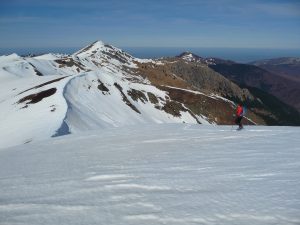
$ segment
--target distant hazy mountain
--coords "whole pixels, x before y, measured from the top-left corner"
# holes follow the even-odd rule
[[[300,82],[300,58],[290,57],[287,57],[283,58],[279,58],[263,60],[255,61],[250,64],[252,64],[258,66],[267,70],[273,73],[275,73],[281,76],[292,79],[292,80]]]
[[[286,103],[300,111],[300,86],[299,79],[291,74],[287,75],[286,71],[286,75],[280,74],[275,73],[268,69],[263,66],[259,66],[247,64],[243,64],[232,62],[224,62],[220,61],[220,62],[213,65],[208,65],[213,69],[233,81],[240,85],[258,88],[277,97],[282,101]],[[282,66],[282,71],[284,67],[292,67],[290,66]],[[281,61],[278,58],[277,62]],[[297,66],[295,66],[295,72]],[[288,62],[293,62],[292,60]],[[297,59],[295,62],[298,62]]]

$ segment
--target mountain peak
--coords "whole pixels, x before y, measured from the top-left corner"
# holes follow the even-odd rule
[[[179,55],[177,56],[181,58],[186,57],[201,58],[203,58],[189,51],[184,51],[186,52],[183,52]]]
[[[80,50],[74,53],[74,55],[79,56],[88,56],[93,54],[101,50],[105,46],[104,42],[100,41],[102,40],[98,40]]]
[[[177,56],[177,57],[190,62],[201,62],[205,59],[191,52],[187,51],[186,51],[184,52]]]
[[[203,59],[203,58],[191,52],[187,51],[182,53],[178,56],[176,57],[178,57],[191,62],[195,62]]]
[[[99,40],[96,41],[91,44],[91,46],[97,47],[101,47],[105,45],[103,41]]]

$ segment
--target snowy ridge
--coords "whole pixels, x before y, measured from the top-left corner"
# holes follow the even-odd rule
[[[37,84],[36,79],[28,79],[22,82],[22,87],[27,86],[26,90],[22,89],[20,93],[20,82],[12,82],[13,87],[17,88],[11,96],[6,96],[4,101],[3,99],[1,103],[0,119],[1,129],[1,147],[10,146],[18,144],[28,143],[28,142],[46,139],[54,135],[56,130],[60,128],[62,121],[65,116],[67,109],[67,105],[63,95],[63,88],[71,77],[51,76],[43,77],[44,82],[37,83],[41,85],[45,83],[50,83],[40,87],[32,88],[32,83]],[[47,101],[43,100],[43,95],[48,93],[52,94],[47,97]],[[51,83],[52,81],[60,78],[59,82],[55,82]]]
[[[188,52],[187,52],[182,56],[182,60],[183,59],[187,61],[193,62],[198,60],[200,62],[202,58],[200,57],[197,59],[192,53]]]
[[[137,63],[160,63],[152,60],[137,59],[117,48],[98,41],[69,56],[51,53],[33,57],[21,57],[15,54],[0,57],[0,80],[1,84],[0,95],[0,148],[31,142],[65,134],[97,129],[151,123],[208,123],[204,115],[194,115],[183,105],[174,111],[171,100],[167,93],[150,84],[148,79],[136,73]]]
[[[92,44],[73,54],[72,57],[74,60],[78,60],[85,65],[94,68],[98,68],[99,64],[102,67],[106,66],[110,67],[111,66],[118,67],[120,70],[121,68],[119,67],[124,66],[131,67],[135,68],[136,66],[133,61],[134,61],[134,57],[124,52],[120,49],[110,45],[106,44],[105,44],[101,41],[97,41]]]
[[[73,54],[75,56],[81,57],[85,57],[90,56],[95,53],[98,52],[104,48],[104,43],[101,41],[95,41],[95,42],[88,46],[78,51]]]
[[[151,85],[139,83],[133,83],[123,79],[122,74],[115,73],[111,74],[104,70],[104,71],[99,70],[97,73],[91,72],[83,76],[78,77],[70,82],[66,88],[65,97],[69,104],[69,109],[66,117],[66,121],[72,133],[75,133],[82,130],[89,130],[106,127],[118,127],[128,125],[134,125],[140,123],[164,123],[177,122],[196,123],[196,121],[189,113],[183,112],[181,117],[175,117],[154,107],[152,103],[150,102],[148,93],[154,94],[159,100],[156,106],[163,106],[166,100],[166,93]],[[134,102],[131,98],[129,94],[132,90],[139,92],[143,97]],[[129,100],[132,107],[128,106],[128,104],[122,104],[118,103],[123,95]],[[103,91],[99,90],[99,85],[103,85]],[[121,92],[118,88],[117,85],[123,88]],[[140,112],[138,113],[133,110],[133,107]]]
[[[184,52],[178,56],[180,58],[186,61],[191,62],[202,63],[208,65],[214,65],[216,64],[215,59],[211,58],[204,58],[190,52]]]

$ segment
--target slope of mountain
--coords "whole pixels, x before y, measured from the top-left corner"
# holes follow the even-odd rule
[[[166,91],[161,90],[151,84],[149,80],[136,73],[137,63],[146,63],[150,60],[142,60],[134,58],[121,50],[98,41],[70,56],[50,54],[34,57],[20,57],[15,54],[0,57],[0,78],[1,82],[0,105],[1,147],[24,143],[60,135],[104,127],[151,123],[172,123],[177,122],[184,123],[210,123],[203,114],[195,114],[182,103],[172,100]],[[204,96],[215,101],[223,101],[214,97]],[[199,91],[196,95],[203,95]]]
[[[208,65],[217,72],[221,74],[240,85],[244,85],[252,87],[258,88],[277,97],[277,98],[295,108],[300,112],[300,98],[299,100],[300,92],[300,87],[299,82],[295,82],[295,81],[285,77],[277,75],[254,65],[242,64],[231,62],[221,62],[214,65]]]
[[[263,60],[256,61],[249,63],[255,65],[271,72],[289,79],[293,80],[297,82],[300,82],[300,58],[292,57],[286,57],[282,58],[278,58]]]
[[[15,54],[0,57],[0,147],[3,147],[35,141],[55,136],[108,127],[119,127],[131,125],[153,123],[232,124],[235,105],[235,102],[247,97],[253,104],[253,109],[250,107],[244,123],[249,124],[268,124],[269,118],[273,118],[272,123],[289,124],[289,118],[282,120],[276,117],[267,106],[252,95],[247,88],[242,88],[206,66],[215,64],[215,60],[205,61],[195,61],[191,60],[192,55],[182,58],[178,57],[153,60],[136,58],[117,48],[97,41],[71,55],[51,54],[36,56],[21,57]],[[259,109],[264,112],[263,116],[255,110]]]

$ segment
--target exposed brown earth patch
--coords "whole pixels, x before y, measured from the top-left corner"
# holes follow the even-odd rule
[[[65,59],[60,59],[54,60],[55,62],[59,64],[59,68],[68,67],[73,67],[73,66],[77,67],[76,70],[78,71],[82,70],[85,71],[84,65],[83,65],[79,62],[75,61],[71,58],[63,58]]]
[[[129,100],[126,96],[123,91],[123,89],[118,83],[114,83],[114,85],[120,92],[122,96],[123,101],[132,109],[136,112],[140,114],[142,113],[129,101]]]
[[[47,90],[46,90],[33,94],[26,96],[20,99],[17,103],[19,104],[25,102],[26,102],[26,106],[28,104],[34,104],[38,102],[39,102],[45,98],[46,98],[56,93],[57,89],[56,88],[52,88]]]
[[[103,82],[102,82],[98,79],[99,86],[98,84],[97,88],[101,91],[102,91],[103,94],[106,95],[104,94],[109,94],[109,89],[105,86]]]
[[[167,100],[166,104],[161,108],[164,111],[169,114],[173,115],[175,117],[182,117],[181,112],[187,112],[196,120],[198,124],[202,124],[201,123],[197,118],[192,111],[186,108],[182,105],[182,103],[170,100]]]
[[[33,68],[37,76],[43,76],[43,74],[38,70],[37,69],[32,63],[29,63]]]
[[[165,85],[174,86],[182,88],[191,88],[191,85],[190,85],[185,81],[173,74],[168,64],[164,65],[159,65],[151,63],[141,63],[135,62],[138,66],[137,73],[138,74],[142,75],[144,78],[148,78],[152,84],[157,85]]]
[[[148,97],[151,103],[154,104],[158,104],[159,102],[157,98],[153,93],[149,92],[147,92]]]
[[[253,97],[247,89],[242,89],[237,85],[232,82],[213,70],[204,64],[191,62],[187,62],[184,60],[176,58],[169,58],[162,60],[163,64],[143,63],[137,63],[138,66],[137,73],[148,79],[155,85],[160,85],[171,86],[186,89],[195,90],[199,90],[205,93],[217,93],[222,96],[227,98],[234,99],[241,99],[245,98],[249,99],[253,99]]]
[[[128,62],[128,58],[132,57],[126,53],[122,51],[116,51],[115,49],[111,48],[107,51],[105,51],[105,55],[107,55],[110,59],[114,59],[117,60],[123,64],[127,65],[131,64]]]
[[[109,62],[105,59],[103,59],[101,63],[94,60],[91,61],[98,67],[101,68],[103,66],[103,62],[107,63]]]
[[[145,95],[142,91],[134,90],[136,89],[132,89],[128,91],[127,90],[127,94],[135,101],[138,101],[139,100],[143,102],[144,103],[146,103],[148,101],[146,96]]]
[[[187,111],[180,103],[173,101],[167,101],[165,105],[162,107],[162,111],[163,110],[167,113],[172,115],[176,117],[181,117],[181,115],[180,111]]]
[[[117,49],[114,49],[111,45],[105,44],[104,46],[110,49],[109,51],[112,53],[117,52],[117,53],[122,55],[123,57],[123,55],[127,57],[127,58],[131,58],[131,56],[127,53],[122,50],[118,51],[115,50]]]
[[[191,92],[179,89],[168,87],[161,86],[160,89],[168,92],[171,99],[182,103],[191,110],[192,113],[198,115],[202,115],[208,118],[209,122],[215,122],[218,124],[223,125],[230,124],[234,124],[234,116],[235,110],[231,104],[225,101],[218,99],[214,99],[204,95]],[[254,124],[245,118],[243,122],[246,124]],[[252,120],[257,121],[254,117]]]
[[[57,82],[69,76],[65,76],[65,77],[55,79],[41,84],[33,87],[24,91],[21,92],[17,95],[19,95],[26,92],[30,90],[36,89],[47,85],[52,83]]]

